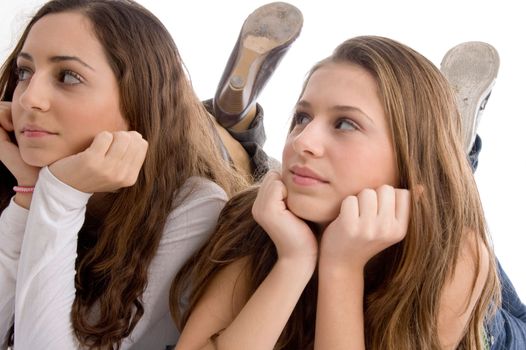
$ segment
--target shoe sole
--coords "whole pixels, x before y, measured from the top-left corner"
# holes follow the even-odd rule
[[[227,81],[216,102],[221,109],[231,114],[239,114],[248,109],[248,103],[252,97],[253,84],[256,80],[258,73],[269,54],[287,46],[297,38],[301,30],[303,22],[303,17],[300,11],[295,7],[286,3],[277,2],[262,6],[249,15],[243,25],[240,35],[240,46],[237,50],[237,57],[232,72],[226,81]]]
[[[475,138],[478,121],[477,115],[479,110],[484,109],[486,103],[496,79],[498,73],[500,62],[499,56],[497,50],[492,46],[483,42],[467,42],[458,45],[449,50],[445,55],[441,63],[441,70],[452,87],[456,95],[457,105],[459,111],[462,118],[462,133],[463,143],[468,153]]]

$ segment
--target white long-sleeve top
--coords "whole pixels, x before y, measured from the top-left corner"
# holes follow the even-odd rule
[[[23,209],[12,200],[0,217],[0,344],[2,344],[15,316],[15,349],[74,349],[79,348],[70,319],[71,308],[75,297],[74,277],[78,233],[83,224],[87,202],[91,195],[79,191],[61,182],[46,167],[41,170],[32,199],[30,210]],[[227,198],[221,187],[209,180],[195,177],[189,179],[175,197],[191,192],[185,199],[168,217],[158,250],[149,268],[147,287],[143,296],[144,314],[129,337],[124,340],[122,349],[165,349],[166,345],[175,344],[179,334],[169,314],[169,290],[173,277],[190,255],[198,249],[212,232]]]

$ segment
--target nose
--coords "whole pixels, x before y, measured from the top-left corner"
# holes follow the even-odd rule
[[[312,121],[306,125],[298,134],[294,135],[292,142],[292,146],[295,152],[302,155],[307,155],[313,157],[321,157],[324,153],[324,133],[323,126],[315,121]]]
[[[43,112],[48,111],[50,107],[50,103],[49,88],[45,79],[46,78],[33,73],[33,76],[27,80],[18,83],[17,89],[20,89],[19,94],[19,103],[25,110],[30,111],[39,111]]]

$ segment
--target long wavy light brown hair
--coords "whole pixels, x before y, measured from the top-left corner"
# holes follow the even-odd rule
[[[0,72],[0,90],[3,101],[11,101],[17,83],[16,60],[33,25],[41,18],[50,14],[68,12],[81,13],[91,21],[93,31],[104,48],[107,59],[118,81],[121,112],[128,122],[130,130],[138,130],[150,145],[136,185],[105,196],[104,201],[89,202],[85,222],[79,234],[76,283],[76,295],[71,314],[74,331],[82,345],[91,348],[119,348],[122,340],[130,334],[144,313],[141,298],[148,282],[148,268],[158,248],[167,216],[182,201],[174,202],[174,195],[190,176],[201,176],[216,182],[229,194],[236,193],[245,183],[221,157],[212,135],[210,118],[195,94],[185,71],[174,41],[160,21],[151,13],[133,1],[121,0],[54,0],[45,4],[31,20]],[[1,164],[0,210],[4,209],[8,203],[15,180],[6,168]]]
[[[391,350],[440,349],[438,333],[438,315],[441,292],[447,280],[451,278],[459,256],[461,243],[469,235],[473,235],[489,249],[491,258],[490,270],[481,295],[475,306],[458,349],[483,349],[483,326],[486,318],[500,301],[499,286],[492,250],[486,232],[484,217],[474,179],[460,140],[461,122],[453,94],[446,80],[435,66],[421,55],[402,44],[383,37],[364,36],[351,39],[338,46],[332,55],[314,66],[306,80],[306,85],[313,72],[330,63],[352,63],[366,69],[377,80],[378,92],[388,119],[395,150],[401,188],[413,189],[423,185],[424,193],[420,196],[412,196],[410,225],[405,239],[374,257],[366,266],[364,307],[366,345],[368,349]],[[238,259],[247,256],[248,262],[244,276],[248,282],[248,290],[253,293],[270,271],[277,258],[275,246],[251,215],[251,208],[257,193],[257,187],[233,197],[224,208],[214,234],[208,244],[183,266],[172,285],[171,296],[171,311],[179,327],[183,327],[193,309],[218,271]],[[277,343],[276,349],[312,349],[314,343],[317,289],[317,278],[315,274],[304,291]],[[182,296],[189,294],[189,309],[181,311],[176,303]]]

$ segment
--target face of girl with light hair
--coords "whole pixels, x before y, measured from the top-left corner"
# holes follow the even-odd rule
[[[97,133],[104,131],[128,130],[127,123],[119,109],[119,90],[115,76],[109,64],[102,46],[96,37],[88,18],[76,11],[47,15],[36,22],[30,31],[17,60],[18,83],[14,93],[12,104],[12,112],[15,134],[23,160],[30,165],[43,167],[65,157],[82,151],[88,147]]]
[[[288,136],[283,153],[282,177],[288,193],[286,202],[289,209],[301,218],[323,225],[331,222],[338,216],[342,200],[350,195],[356,195],[365,188],[375,189],[385,184],[396,186],[398,179],[394,150],[387,121],[378,92],[376,81],[370,73],[357,65],[345,63],[329,63],[316,70],[310,78],[296,107],[293,130]]]

